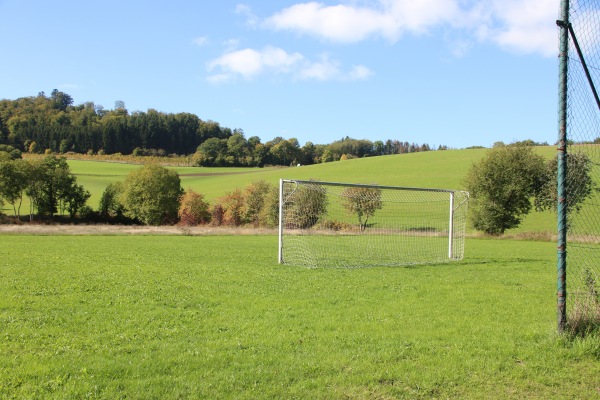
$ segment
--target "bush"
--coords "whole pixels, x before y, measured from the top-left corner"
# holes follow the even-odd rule
[[[243,194],[244,200],[244,215],[243,219],[245,223],[253,224],[255,226],[264,225],[268,225],[266,221],[262,220],[265,214],[263,210],[267,204],[267,198],[269,194],[275,187],[263,180],[259,180],[251,183],[245,189]]]
[[[293,202],[290,209],[294,216],[291,221],[294,221],[295,228],[302,229],[308,229],[316,224],[321,216],[326,213],[328,203],[325,189],[322,186],[309,184],[300,186],[295,192]]]
[[[219,199],[219,202],[222,207],[223,211],[223,215],[222,224],[227,225],[234,226],[238,226],[242,225],[243,221],[244,209],[244,195],[240,189],[236,188],[233,192],[227,192],[224,196]]]
[[[209,203],[205,201],[203,195],[195,192],[191,189],[189,189],[181,198],[180,205],[178,213],[180,224],[184,226],[194,226],[207,223],[211,221],[211,215],[209,211]]]
[[[591,176],[593,164],[592,160],[584,153],[569,153],[566,158],[567,170],[567,174],[566,178],[568,193],[566,207],[567,214],[569,215],[573,212],[579,212],[586,198],[591,195],[596,187],[596,184]],[[557,197],[557,175],[558,159],[556,155],[554,158],[546,163],[546,168],[544,178],[544,183],[536,195],[535,202],[536,210],[541,211],[548,209],[556,212],[558,200]]]
[[[279,188],[275,186],[271,186],[270,190],[265,194],[264,203],[260,215],[260,221],[262,225],[269,227],[277,227],[279,224]]]
[[[211,225],[216,226],[220,226],[223,224],[224,216],[224,211],[223,207],[219,204],[214,204],[211,210]]]
[[[502,234],[505,230],[517,227],[520,223],[523,216],[529,213],[532,207],[530,199],[539,189],[543,184],[545,165],[543,157],[534,153],[532,146],[518,145],[496,147],[489,151],[484,159],[472,166],[467,175],[464,182],[466,189],[470,192],[473,202],[471,217],[474,228],[495,235]]]
[[[122,182],[109,184],[105,189],[101,197],[99,205],[99,211],[100,215],[104,218],[120,218],[124,213],[124,208],[119,199],[119,195],[122,190]]]
[[[95,219],[95,213],[93,209],[89,206],[88,205],[84,205],[79,209],[78,214],[80,218],[87,221],[88,220]]]
[[[130,173],[125,179],[120,197],[125,209],[125,215],[136,219],[145,224],[150,225],[171,224],[177,221],[180,197],[183,193],[177,172],[155,164],[148,164]]]
[[[316,228],[320,229],[336,231],[345,231],[349,232],[358,230],[356,226],[345,222],[337,221],[326,220],[321,222],[322,223],[317,224]]]

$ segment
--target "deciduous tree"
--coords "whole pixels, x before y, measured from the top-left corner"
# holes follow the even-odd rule
[[[238,187],[231,192],[227,192],[225,195],[218,199],[218,203],[221,205],[223,212],[223,217],[222,224],[226,225],[235,226],[242,225],[244,214],[244,194]]]
[[[567,184],[566,210],[568,215],[581,209],[585,200],[593,191],[597,187],[592,178],[591,173],[593,164],[589,157],[583,153],[569,153],[566,158],[567,172],[566,180]],[[558,159],[555,157],[546,163],[546,168],[544,174],[544,183],[536,195],[535,202],[535,206],[538,211],[542,211],[547,209],[556,211],[557,207],[557,175]]]
[[[377,210],[381,209],[383,205],[381,198],[381,189],[376,188],[358,187],[348,187],[341,193],[344,198],[343,203],[344,207],[349,214],[356,214],[358,218],[359,228],[361,231],[365,229],[369,218],[373,216]]]
[[[183,192],[177,172],[155,164],[147,164],[129,174],[124,180],[121,195],[121,201],[125,209],[125,215],[136,219],[145,224],[150,225],[171,224],[176,221],[179,207],[179,200]]]
[[[181,198],[178,214],[180,220],[180,224],[186,226],[194,226],[210,222],[211,216],[209,209],[209,203],[204,199],[204,195],[196,192],[189,188]]]
[[[85,190],[83,186],[77,184],[74,179],[67,191],[63,195],[63,200],[71,218],[74,218],[80,209],[82,209],[91,195],[90,191]]]
[[[99,209],[100,215],[104,218],[117,218],[121,217],[124,213],[124,207],[120,201],[120,195],[123,186],[122,182],[118,182],[114,183],[110,183],[105,189],[102,194],[99,204]]]
[[[545,165],[543,157],[535,153],[532,146],[516,145],[492,148],[481,161],[472,165],[464,181],[466,189],[470,192],[473,202],[471,217],[474,228],[494,235],[503,234],[505,230],[517,227],[525,215],[529,213],[532,207],[531,199],[540,188],[544,178]]]
[[[13,161],[0,162],[0,197],[13,206],[14,214],[15,216],[20,217],[20,209],[22,202],[23,196],[27,187],[30,177],[30,164],[22,159],[17,159]]]
[[[244,221],[256,226],[261,224],[261,217],[266,204],[268,195],[274,186],[263,180],[260,180],[253,182],[246,187],[244,191]]]
[[[322,186],[309,184],[301,186],[297,189],[294,195],[294,199],[290,209],[293,214],[293,218],[289,219],[294,222],[294,227],[302,229],[308,229],[316,224],[321,216],[326,213],[328,204],[326,191]]]

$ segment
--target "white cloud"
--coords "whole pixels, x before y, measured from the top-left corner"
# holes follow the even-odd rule
[[[209,63],[208,68],[211,71],[218,68],[226,73],[233,74],[237,74],[247,78],[249,78],[260,73],[262,68],[261,55],[258,51],[249,48],[241,50],[227,53]]]
[[[293,5],[272,16],[265,21],[266,26],[271,27],[276,30],[288,30],[310,34],[336,41],[345,42],[355,42],[363,39],[378,29],[380,22],[380,16],[377,12],[364,8],[358,8],[342,5],[326,6],[321,3],[312,2]]]
[[[223,73],[221,74],[214,74],[207,77],[207,81],[210,83],[215,84],[219,84],[228,82],[232,80],[233,76]]]
[[[220,73],[209,76],[209,81],[216,83],[234,79],[240,77],[247,79],[251,79],[256,76],[265,72],[278,73],[285,73],[291,69],[296,64],[302,60],[303,56],[298,53],[288,53],[282,49],[269,46],[260,51],[248,48],[240,50],[228,52],[217,58],[209,62],[207,66],[208,71],[219,70]]]
[[[372,71],[364,65],[353,66],[349,71],[344,71],[341,67],[339,61],[330,59],[327,55],[321,57],[320,61],[304,63],[295,73],[295,79],[300,80],[308,80],[329,81],[333,80],[342,81],[354,81],[366,79],[372,75]]]
[[[260,20],[259,19],[248,5],[242,4],[238,4],[236,7],[235,12],[246,17],[246,23],[250,26],[254,26],[258,24]]]
[[[351,80],[362,80],[366,79],[372,75],[373,73],[370,69],[365,66],[361,65],[356,65],[358,66],[354,66],[348,75],[348,79]]]
[[[280,48],[269,46],[259,51],[251,48],[228,52],[208,63],[207,68],[210,74],[206,79],[211,83],[216,84],[236,81],[238,78],[249,80],[265,74],[286,75],[295,80],[315,80],[322,81],[337,80],[344,81],[365,79],[372,75],[372,71],[365,66],[355,66],[349,71],[344,71],[340,66],[339,62],[331,59],[326,55],[321,56],[319,61],[311,61],[299,53],[289,53]]]
[[[275,13],[263,20],[262,26],[277,31],[289,31],[304,35],[308,35],[335,42],[352,43],[379,37],[393,43],[406,34],[418,35],[429,33],[441,27],[457,32],[460,39],[452,42],[453,47],[452,52],[459,55],[471,48],[470,44],[478,41],[491,42],[503,48],[525,53],[535,53],[547,56],[553,55],[556,51],[556,31],[555,22],[558,12],[556,1],[544,0],[375,0],[371,1],[343,1],[335,5],[328,5],[315,1],[294,4]]]
[[[331,60],[326,56],[322,56],[320,61],[306,63],[296,74],[297,79],[304,80],[315,80],[324,81],[334,79],[339,77],[341,73],[340,72],[339,63],[333,60]]]
[[[525,53],[538,53],[548,57],[557,54],[557,29],[555,23],[558,16],[558,7],[556,3],[546,0],[492,0],[490,4],[491,14],[479,26],[480,37],[491,41],[504,48]]]
[[[600,38],[596,35],[583,34],[582,30],[578,35],[577,31],[579,30],[575,27],[578,42],[584,54],[589,55],[596,54],[600,53]],[[600,10],[596,9],[596,10],[589,9],[591,10],[583,10],[579,12],[577,18],[581,21],[596,21],[600,20]],[[579,26],[577,19],[576,21],[571,20],[571,22],[574,22],[575,26]]]
[[[203,37],[197,37],[192,40],[192,43],[195,45],[200,47],[205,45],[208,44],[208,38],[205,36],[201,36]]]
[[[376,7],[367,7],[350,4],[327,5],[316,2],[300,3],[284,9],[267,18],[264,22],[266,27],[276,30],[288,30],[303,34],[308,34],[338,42],[357,42],[373,36],[379,36],[393,42],[399,39],[404,32],[420,34],[437,25],[451,21],[455,18],[458,10],[455,0],[380,0]]]

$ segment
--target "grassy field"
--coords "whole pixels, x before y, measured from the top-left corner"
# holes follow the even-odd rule
[[[237,187],[243,187],[253,181],[260,179],[276,184],[280,178],[295,179],[307,179],[314,178],[324,181],[360,183],[376,183],[382,185],[417,187],[428,187],[450,189],[463,189],[462,180],[473,163],[485,156],[487,149],[469,149],[463,150],[434,151],[357,159],[298,167],[254,168],[214,168],[192,167],[173,167],[181,176],[183,185],[205,194],[208,199],[213,199]],[[92,187],[95,181],[99,187],[105,186],[107,182],[120,181],[132,170],[141,167],[137,165],[90,161],[70,160],[69,164],[72,172],[78,175],[78,181],[86,187]],[[554,147],[538,147],[537,151],[549,159],[557,152]],[[98,200],[101,192],[96,194],[94,190],[90,189]],[[94,200],[90,203],[95,206]]]
[[[468,239],[466,260],[457,263],[411,267],[347,269],[309,269],[276,265],[276,236],[44,236],[3,235],[0,268],[0,398],[101,398],[105,399],[226,398],[355,398],[359,399],[414,398],[596,398],[600,393],[600,341],[590,338],[569,342],[555,335],[555,244],[546,242]]]
[[[276,185],[280,178],[299,179],[309,179],[314,178],[325,181],[360,183],[374,183],[385,185],[450,188],[461,189],[461,180],[472,163],[480,159],[485,153],[483,149],[467,150],[428,152],[358,159],[299,167],[269,168],[208,168],[180,167],[174,168],[180,174],[183,188],[190,187],[206,196],[210,200],[236,188],[241,188],[255,180],[262,179]],[[94,193],[90,203],[94,208],[102,190],[96,192],[95,188],[103,188],[109,181],[120,181],[132,170],[141,166],[137,165],[115,164],[101,162],[71,160],[69,164],[73,173],[78,176],[78,182]]]
[[[373,183],[384,185],[449,189],[463,189],[462,180],[471,166],[485,156],[487,149],[467,149],[461,150],[435,151],[357,159],[298,167],[242,168],[169,167],[179,172],[184,190],[190,188],[204,195],[209,202],[237,188],[243,188],[254,181],[264,180],[276,186],[281,178],[306,180],[313,179],[324,181],[358,183]],[[68,160],[71,170],[77,177],[77,182],[91,192],[91,197],[87,204],[94,209],[98,208],[101,195],[108,184],[124,180],[126,176],[141,165],[102,161]],[[512,234],[527,232],[556,232],[556,216],[550,212],[538,213],[532,212],[524,220],[520,227],[507,233]],[[557,152],[553,146],[535,148],[537,152],[550,159]],[[29,210],[29,201],[25,197],[20,214],[27,214]],[[5,204],[3,212],[12,216],[13,210],[9,204]]]
[[[382,185],[452,189],[463,189],[462,180],[473,163],[483,158],[488,149],[468,149],[463,150],[435,151],[349,160],[308,166],[280,168],[210,168],[174,167],[180,175],[184,189],[190,188],[202,194],[211,201],[236,188],[242,188],[254,181],[261,179],[276,185],[280,178],[305,180],[313,178],[325,181],[359,183],[376,183]],[[70,160],[69,164],[73,173],[77,175],[78,182],[93,194],[88,203],[92,208],[97,209],[102,192],[109,183],[123,180],[128,173],[141,166],[128,164],[75,160]],[[556,232],[556,216],[551,212],[539,213],[533,212],[523,220],[522,226],[508,233],[531,232]],[[538,152],[549,159],[556,153],[555,147],[537,147]],[[22,210],[28,210],[28,203],[23,206]],[[12,209],[6,208],[5,213],[12,213]]]

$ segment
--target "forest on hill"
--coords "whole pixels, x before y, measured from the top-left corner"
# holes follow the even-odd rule
[[[120,154],[138,156],[191,156],[197,166],[244,166],[261,167],[267,165],[307,165],[343,159],[406,153],[434,150],[427,144],[420,144],[392,139],[374,141],[347,137],[329,144],[315,144],[307,141],[302,147],[297,139],[277,137],[264,143],[257,135],[246,138],[242,129],[231,129],[211,120],[203,120],[191,113],[165,113],[152,109],[128,112],[123,101],[116,101],[113,109],[109,110],[90,102],[75,105],[70,95],[55,89],[48,96],[42,91],[36,96],[0,100],[0,144],[9,145],[23,152],[38,153]],[[448,149],[442,145],[437,150]]]

